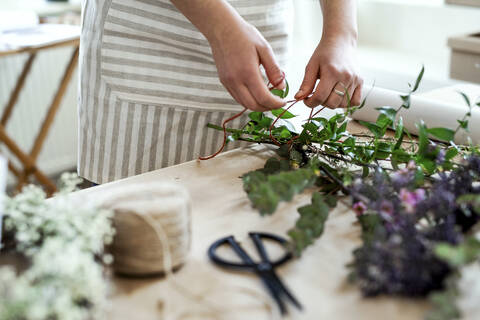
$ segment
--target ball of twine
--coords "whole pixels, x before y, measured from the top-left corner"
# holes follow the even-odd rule
[[[191,231],[190,220],[191,202],[187,191],[181,186],[169,183],[152,182],[134,185],[124,188],[119,187],[112,190],[102,201],[102,207],[114,210],[113,224],[117,232],[111,246],[111,252],[114,258],[113,267],[116,273],[132,276],[144,276],[162,274],[180,266],[186,261],[191,241]],[[164,239],[160,239],[152,225],[159,225],[164,231]]]

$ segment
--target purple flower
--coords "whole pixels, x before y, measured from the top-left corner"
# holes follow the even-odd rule
[[[379,207],[380,215],[381,213],[384,217],[387,216],[392,216],[394,212],[394,208],[392,202],[385,200],[383,200],[380,204],[380,209]]]
[[[417,204],[425,199],[425,190],[420,188],[412,192],[404,188],[402,188],[399,193],[399,196],[405,209],[407,213],[412,213],[414,212],[417,205]]]
[[[440,149],[436,157],[436,161],[437,165],[440,165],[444,163],[446,159],[446,153],[445,149]]]
[[[391,175],[391,179],[394,187],[398,190],[398,188],[402,188],[410,184],[411,182],[414,178],[414,170],[413,170],[409,168],[410,164],[405,168],[403,168],[395,172]]]
[[[356,202],[353,206],[353,209],[357,216],[362,216],[367,209],[367,207],[362,201],[358,201],[360,202]]]
[[[407,168],[410,170],[416,170],[417,168],[417,166],[415,162],[416,161],[410,160],[407,165]]]

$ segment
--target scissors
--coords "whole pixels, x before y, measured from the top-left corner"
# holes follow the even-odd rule
[[[293,305],[300,310],[302,310],[302,306],[286,287],[275,273],[275,268],[285,263],[292,258],[291,252],[287,250],[284,256],[276,261],[270,261],[262,240],[267,239],[278,243],[285,247],[288,242],[287,240],[273,234],[257,232],[250,232],[249,235],[254,243],[261,260],[259,263],[255,262],[240,245],[233,236],[229,236],[219,239],[211,245],[208,251],[208,255],[212,262],[222,267],[229,269],[242,270],[255,273],[260,277],[270,294],[276,302],[282,315],[288,314],[284,299],[290,300]],[[217,255],[216,250],[223,245],[229,245],[233,250],[241,259],[242,263],[231,262],[224,259]]]

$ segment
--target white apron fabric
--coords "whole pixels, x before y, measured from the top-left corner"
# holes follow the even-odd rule
[[[211,154],[219,147],[223,138],[221,132],[206,128],[207,123],[218,124],[242,109],[221,85],[207,40],[168,0],[84,0],[80,57],[79,134],[79,148],[78,169],[79,175],[95,183],[103,183],[191,160],[203,155]],[[246,21],[257,27],[271,45],[280,64],[284,66],[287,56],[288,38],[291,28],[293,6],[291,0],[230,0],[229,2]],[[248,120],[244,116],[230,123],[236,128]],[[228,148],[238,147],[240,143],[231,143]]]

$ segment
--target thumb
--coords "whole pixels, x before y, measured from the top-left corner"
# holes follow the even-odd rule
[[[311,94],[313,90],[316,83],[317,79],[318,70],[310,63],[306,66],[304,78],[301,85],[299,90],[295,95],[295,99],[301,99],[306,97]]]
[[[263,66],[265,70],[270,83],[276,88],[283,90],[286,87],[285,82],[285,75],[276,61],[274,54],[270,46],[267,44],[266,46],[258,50],[260,62]]]

